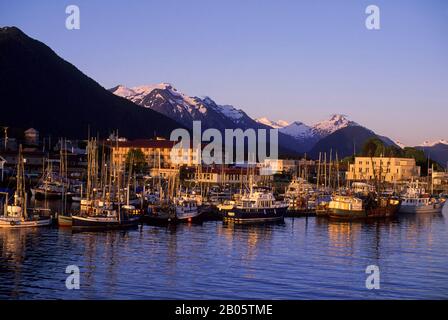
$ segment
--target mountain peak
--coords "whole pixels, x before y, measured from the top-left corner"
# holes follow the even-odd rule
[[[8,34],[17,36],[18,35],[26,35],[20,29],[14,26],[5,26],[0,28],[0,34]]]
[[[280,132],[287,135],[291,136],[297,139],[303,139],[311,137],[313,135],[312,131],[310,127],[303,123],[298,121],[294,121],[294,122],[284,127],[279,129]]]
[[[439,144],[446,145],[448,145],[448,141],[444,139],[441,139],[433,141],[428,140],[424,141],[420,146],[425,147],[432,147]]]
[[[398,140],[395,140],[394,142],[399,148],[403,149],[407,146],[405,144]]]
[[[241,110],[229,105],[219,105],[208,96],[202,97],[190,96],[179,91],[171,84],[166,82],[162,82],[154,85],[143,85],[130,88],[120,85],[110,89],[111,92],[127,99],[143,107],[152,109],[190,127],[193,120],[204,121],[206,126],[217,127],[230,127],[243,126],[247,127],[256,123]],[[157,89],[163,92],[152,92]]]
[[[4,112],[2,116],[2,123],[11,127],[34,127],[44,135],[50,134],[54,136],[73,138],[85,138],[86,128],[90,127],[91,132],[106,137],[111,131],[116,130],[131,139],[140,138],[148,138],[156,135],[169,136],[173,129],[178,128],[180,124],[152,110],[143,110],[134,104],[112,95],[91,78],[87,76],[74,66],[57,55],[53,50],[43,43],[30,37],[15,27],[1,27],[0,32],[0,50],[1,54],[0,63],[0,106],[8,106],[8,112]],[[54,119],[65,119],[70,112],[70,124],[64,121],[54,121]],[[29,99],[17,99],[17,97],[33,97]]]
[[[343,114],[332,114],[329,120],[330,121],[337,122],[341,122],[348,121],[348,116]]]
[[[269,119],[266,117],[262,117],[254,120],[257,122],[266,125],[275,129],[279,129],[289,125],[289,123],[288,122],[283,120],[273,121]]]
[[[129,96],[135,95],[135,91],[123,85],[118,85],[108,90],[110,91],[116,95],[123,97],[125,97],[125,98]]]
[[[315,134],[322,137],[327,136],[332,133],[340,129],[351,126],[361,126],[353,121],[349,120],[347,116],[342,114],[332,114],[330,119],[322,121],[317,123],[313,126],[313,130]]]

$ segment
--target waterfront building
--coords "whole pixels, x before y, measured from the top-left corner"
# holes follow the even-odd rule
[[[440,192],[448,193],[448,172],[433,172],[432,175],[432,186],[433,190]]]
[[[287,173],[292,174],[298,174],[302,171],[305,171],[306,169],[313,170],[316,165],[316,162],[312,160],[302,159],[298,160],[294,159],[265,159],[263,163],[258,164],[258,166],[262,175],[267,175]]]
[[[253,168],[249,170],[245,168],[216,166],[211,167],[204,167],[199,170],[190,170],[187,176],[187,180],[194,181],[199,183],[218,184],[230,184],[237,185],[242,183],[245,184],[249,183],[251,174],[253,183],[269,182],[273,180],[273,175],[264,175],[260,174],[260,168]]]
[[[187,149],[180,149],[177,155],[179,162],[172,159],[171,152],[174,146],[177,142],[159,138],[157,139],[142,139],[130,141],[108,141],[107,144],[112,150],[112,161],[122,167],[124,167],[129,151],[134,150],[140,150],[145,157],[149,168],[173,169],[181,165],[185,165],[190,166],[197,163],[198,152],[194,152],[193,148],[191,147]]]
[[[349,169],[346,175],[346,180],[355,181],[378,180],[392,183],[397,182],[404,181],[420,177],[421,169],[416,163],[415,159],[409,158],[398,158],[376,157],[355,157],[354,163],[349,165]]]

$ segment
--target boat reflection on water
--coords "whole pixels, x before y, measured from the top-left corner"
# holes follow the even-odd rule
[[[2,279],[0,287],[0,296],[6,295],[11,299],[17,299],[22,297],[26,288],[23,287],[23,281],[33,281],[38,282],[38,277],[33,274],[27,264],[29,260],[38,259],[44,260],[44,253],[42,247],[45,247],[44,242],[41,237],[46,230],[39,228],[6,229],[0,228],[0,273],[7,275],[6,279]]]
[[[0,298],[5,299],[108,299],[279,299],[378,299],[374,292],[365,290],[365,268],[372,264],[381,267],[381,298],[446,298],[448,278],[446,272],[448,235],[447,218],[441,215],[426,214],[399,216],[393,219],[368,221],[332,221],[322,217],[286,218],[283,223],[263,225],[245,225],[208,221],[200,225],[188,223],[164,227],[143,225],[140,229],[100,232],[72,233],[70,229],[53,228],[14,230],[0,230]],[[65,268],[74,264],[80,268],[82,290],[67,290]]]
[[[283,222],[277,222],[277,223],[265,225],[259,224],[248,225],[235,223],[225,223],[217,231],[218,235],[225,240],[223,244],[226,254],[230,256],[238,253],[240,259],[246,264],[246,265],[252,261],[256,260],[260,256],[268,256],[274,252],[277,245],[273,241],[274,234],[280,230],[284,230],[287,225]]]

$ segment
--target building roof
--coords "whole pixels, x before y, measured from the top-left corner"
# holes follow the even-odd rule
[[[212,173],[215,174],[220,174],[224,172],[226,174],[240,174],[242,173],[244,175],[248,173],[248,172],[247,168],[237,167],[226,167],[222,168],[221,166],[214,166],[212,167],[203,167],[201,171],[202,174]],[[250,169],[255,171],[254,174],[259,174],[260,170],[258,167],[257,167]],[[195,168],[191,168],[190,167],[191,171],[195,171],[197,169]]]
[[[113,148],[118,146],[120,148],[173,148],[175,144],[179,143],[177,141],[165,140],[143,139],[137,139],[139,140],[125,141],[108,141],[104,142],[104,144]],[[191,142],[189,146],[192,146]]]
[[[394,160],[411,161],[415,161],[415,159],[413,158],[394,157],[383,157],[377,156],[372,157],[364,156],[355,156],[355,159],[367,159],[367,160],[371,159],[378,160],[376,159]]]

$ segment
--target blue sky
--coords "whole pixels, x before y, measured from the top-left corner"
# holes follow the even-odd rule
[[[417,144],[426,139],[448,138],[448,0],[384,0],[358,1],[342,0],[320,1],[213,0],[113,1],[90,0],[86,1],[0,1],[0,25],[6,26],[15,25],[31,36],[47,44],[61,56],[107,88],[120,84],[130,86],[163,82],[169,82],[186,94],[199,96],[208,95],[221,104],[232,104],[244,110],[252,117],[266,116],[274,120],[301,121],[310,124],[326,118],[333,113],[348,114],[351,119],[380,133],[410,144]],[[376,4],[381,10],[381,30],[368,31],[365,27],[365,8],[370,4]],[[77,4],[81,12],[81,29],[69,31],[65,27],[65,6]]]

